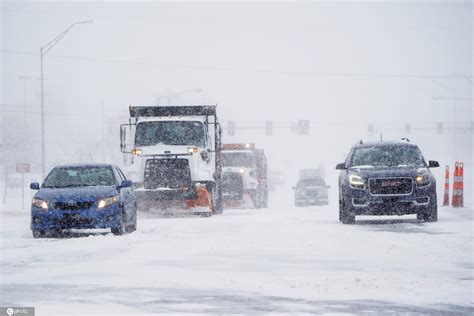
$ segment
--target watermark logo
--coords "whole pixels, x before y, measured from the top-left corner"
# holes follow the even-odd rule
[[[0,307],[0,316],[34,316],[35,314],[35,308],[33,307]]]

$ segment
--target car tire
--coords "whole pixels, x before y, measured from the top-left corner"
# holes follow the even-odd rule
[[[123,206],[121,209],[120,224],[118,227],[115,227],[111,228],[111,232],[115,235],[122,235],[124,234],[126,229],[125,230],[124,217],[124,213]]]
[[[44,237],[44,231],[38,230],[32,230],[32,234],[34,238],[40,238]]]
[[[351,206],[345,204],[344,201],[340,201],[339,206],[339,220],[344,224],[354,224],[355,222],[355,213]]]

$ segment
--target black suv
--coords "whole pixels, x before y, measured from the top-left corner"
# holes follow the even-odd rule
[[[297,183],[296,187],[292,187],[295,191],[295,206],[300,207],[310,205],[328,205],[328,188],[331,186],[327,186],[324,180],[320,177],[310,177],[300,178]]]
[[[439,163],[435,161],[430,161],[426,163],[418,147],[407,140],[398,142],[385,141],[365,143],[361,142],[353,146],[345,162],[337,165],[336,169],[341,170],[339,178],[339,219],[343,224],[354,224],[356,215],[394,215],[417,214],[417,219],[432,222],[437,221],[437,204],[436,181],[428,168],[439,167]]]

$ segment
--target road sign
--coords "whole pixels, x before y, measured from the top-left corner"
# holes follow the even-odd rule
[[[28,163],[17,163],[16,166],[16,172],[19,173],[30,173],[30,164]]]

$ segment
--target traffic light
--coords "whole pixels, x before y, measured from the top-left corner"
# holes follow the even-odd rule
[[[271,121],[266,121],[265,125],[266,135],[268,136],[272,136],[273,134],[273,122]]]
[[[405,132],[405,135],[410,135],[411,133],[411,127],[410,123],[406,123],[404,128]]]
[[[438,122],[437,125],[437,127],[438,135],[442,135],[444,132],[444,126],[442,122]]]
[[[373,124],[368,124],[368,128],[367,132],[368,136],[372,136],[374,135],[374,131]]]
[[[298,120],[297,125],[297,133],[300,135],[309,135],[309,120]]]
[[[228,131],[228,135],[230,136],[234,136],[235,134],[235,121],[228,121],[228,125],[227,127]]]

